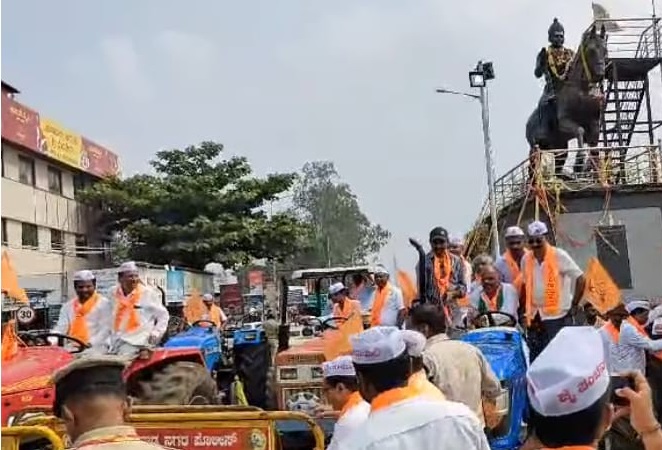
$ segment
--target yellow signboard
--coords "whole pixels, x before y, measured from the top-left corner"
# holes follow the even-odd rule
[[[77,168],[81,167],[81,158],[83,149],[82,138],[81,136],[62,127],[58,123],[46,118],[41,117],[40,120],[40,151],[46,155],[54,159],[63,163]]]

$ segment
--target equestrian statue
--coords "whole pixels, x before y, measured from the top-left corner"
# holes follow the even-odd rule
[[[566,150],[570,139],[577,139],[579,147],[583,147],[585,142],[590,146],[597,146],[599,137],[600,119],[603,100],[601,85],[605,75],[607,54],[605,25],[598,31],[596,24],[583,34],[577,54],[564,46],[565,32],[561,23],[555,18],[548,31],[549,47],[541,49],[537,57],[534,73],[537,78],[545,76],[545,87],[541,98],[536,108],[529,118],[526,125],[526,138],[533,153],[536,148],[543,150]],[[568,155],[567,151],[555,152],[555,174],[560,176]],[[584,165],[584,154],[578,154],[575,164],[575,172],[580,172]]]

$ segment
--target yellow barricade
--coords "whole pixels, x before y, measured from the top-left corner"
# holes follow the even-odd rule
[[[15,426],[13,427],[2,427],[1,432],[1,450],[19,450],[21,444],[29,441],[40,440],[47,440],[52,450],[64,450],[64,445],[62,439],[51,428],[43,426]]]
[[[129,424],[135,427],[138,433],[144,440],[183,450],[225,448],[229,450],[250,448],[256,450],[274,450],[278,448],[278,441],[275,424],[277,420],[300,421],[305,422],[310,428],[315,440],[315,450],[324,450],[324,432],[311,416],[298,412],[253,410],[247,411],[236,407],[199,405],[199,406],[136,406],[129,417]],[[66,440],[65,431],[60,421],[51,415],[36,416],[32,414],[20,422],[25,425],[39,425],[53,430]]]

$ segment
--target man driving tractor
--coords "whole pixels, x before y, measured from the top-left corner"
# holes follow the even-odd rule
[[[112,331],[109,319],[112,315],[113,306],[107,298],[97,292],[95,275],[89,270],[83,270],[75,273],[73,277],[73,283],[77,296],[62,306],[56,325],[51,332],[73,337],[98,352],[104,353],[108,350],[108,346]],[[58,341],[53,336],[50,341]]]
[[[227,317],[221,308],[214,303],[214,299],[212,294],[208,293],[203,295],[202,299],[205,307],[206,307],[206,312],[202,315],[201,320],[208,320],[214,324],[218,329],[222,329],[224,325],[227,321]],[[206,326],[206,324],[202,324],[202,326]]]
[[[351,299],[349,296],[349,292],[342,282],[338,282],[331,285],[328,290],[329,296],[333,304],[332,316],[337,318],[348,319],[352,313],[357,313],[360,317],[361,313],[361,305],[359,301]]]
[[[491,311],[497,311],[505,313],[517,319],[517,313],[519,305],[519,296],[517,290],[510,284],[501,282],[501,278],[499,273],[495,267],[490,265],[483,268],[481,272],[481,280],[479,286],[470,293],[471,305],[476,316]]]

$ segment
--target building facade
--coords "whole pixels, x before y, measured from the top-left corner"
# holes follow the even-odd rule
[[[3,82],[2,87],[2,182],[1,186],[2,248],[8,251],[22,286],[30,290],[49,291],[49,303],[58,301],[66,294],[70,273],[85,268],[100,268],[108,265],[109,243],[107,237],[96,234],[89,224],[95,212],[78,201],[78,192],[106,175],[119,175],[119,161],[117,155],[46,118],[16,100],[17,90]]]

